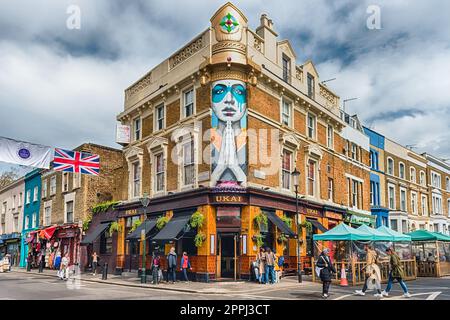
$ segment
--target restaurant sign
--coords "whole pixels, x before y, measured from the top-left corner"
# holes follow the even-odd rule
[[[321,217],[322,215],[320,210],[309,208],[305,208],[304,207],[303,212],[305,215],[312,216]]]
[[[342,214],[331,212],[326,212],[325,215],[326,218],[328,218],[336,220],[342,220]]]
[[[245,201],[245,199],[243,196],[237,195],[217,195],[215,196],[214,197],[214,202],[219,203],[241,203]]]
[[[361,216],[357,215],[352,215],[350,219],[350,223],[362,224],[371,225],[373,224],[373,221],[374,219],[368,216],[366,217]]]

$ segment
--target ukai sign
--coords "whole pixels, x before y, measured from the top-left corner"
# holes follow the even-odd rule
[[[215,195],[213,198],[213,202],[218,203],[244,203],[246,199],[243,196],[239,195]]]

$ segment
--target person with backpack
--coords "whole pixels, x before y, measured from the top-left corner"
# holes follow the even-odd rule
[[[381,274],[380,269],[377,264],[378,259],[378,255],[374,249],[369,245],[365,245],[364,248],[366,252],[365,280],[362,290],[355,290],[355,294],[360,296],[364,296],[366,291],[368,288],[368,283],[373,280],[374,280],[377,292],[374,296],[378,298],[382,298],[381,289]]]
[[[159,282],[160,261],[160,256],[157,254],[155,255],[153,255],[152,263],[151,265],[153,282],[152,283],[157,285]]]
[[[184,278],[186,283],[190,282],[189,281],[187,273],[187,269],[192,270],[192,269],[187,252],[183,252],[183,255],[181,259],[181,271],[183,271]]]
[[[172,278],[172,282],[170,283],[174,284],[176,281],[176,273],[177,259],[177,255],[173,246],[170,250],[170,251],[166,258],[167,258],[168,269],[167,272],[167,281],[169,284],[169,279]]]
[[[390,257],[390,270],[387,287],[382,293],[383,296],[388,296],[392,286],[394,280],[398,281],[404,292],[404,297],[409,298],[412,296],[408,291],[407,287],[403,280],[404,273],[400,258],[394,251],[392,248],[386,248],[386,252]]]
[[[325,248],[319,256],[316,264],[317,268],[318,275],[323,283],[322,293],[322,297],[325,299],[329,297],[329,290],[331,283],[333,273],[336,273],[336,269],[334,267],[330,257],[329,256],[329,249]]]

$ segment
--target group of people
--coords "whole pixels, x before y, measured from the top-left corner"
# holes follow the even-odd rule
[[[167,283],[175,284],[176,280],[177,260],[177,255],[173,246],[166,257],[167,265]],[[152,277],[152,284],[158,284],[162,281],[163,277],[161,266],[161,258],[159,254],[154,253],[152,259],[151,263]],[[187,284],[189,281],[188,274],[188,270],[192,270],[190,260],[187,252],[183,252],[180,263],[180,270],[183,274],[184,280]]]
[[[280,282],[281,278],[284,261],[284,256],[277,256],[275,252],[273,252],[271,248],[267,247],[268,248],[261,247],[257,254],[256,259],[252,264],[253,272],[255,276],[255,280],[261,284],[272,284]]]
[[[67,280],[69,277],[69,264],[70,260],[69,255],[70,254],[66,253],[63,258],[60,251],[57,251],[51,267],[57,270],[57,276],[62,280]],[[38,272],[42,274],[45,264],[44,255],[40,254],[38,257]],[[33,256],[31,252],[29,252],[27,258],[27,271],[30,272],[32,268],[33,262]]]
[[[370,284],[374,284],[376,291],[375,297],[381,298],[389,296],[394,280],[397,280],[403,290],[404,294],[403,296],[407,298],[411,297],[405,282],[403,281],[404,273],[400,258],[394,251],[393,248],[387,248],[386,252],[389,256],[389,274],[388,283],[385,290],[381,291],[381,273],[378,264],[378,253],[369,245],[365,245],[366,256],[365,279],[362,290],[356,290],[355,295],[364,296]],[[322,293],[322,297],[326,299],[329,297],[329,290],[333,275],[336,271],[329,255],[330,250],[326,247],[320,255],[316,264],[316,272],[320,278],[323,284]]]

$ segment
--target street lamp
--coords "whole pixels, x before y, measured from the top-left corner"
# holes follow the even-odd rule
[[[295,188],[296,202],[296,206],[297,228],[297,251],[298,261],[297,265],[298,281],[300,284],[302,281],[301,258],[300,249],[301,251],[300,238],[300,234],[299,230],[300,226],[300,221],[298,209],[298,191],[300,176],[300,172],[295,168],[293,172],[291,174],[293,178],[293,183]]]
[[[145,283],[147,282],[146,271],[146,217],[143,222],[144,226],[142,230],[141,231],[141,241],[143,241],[143,247],[142,266],[141,283]],[[147,193],[144,193],[143,197],[139,200],[144,208],[148,207],[150,200]],[[145,214],[147,213],[144,210]]]

